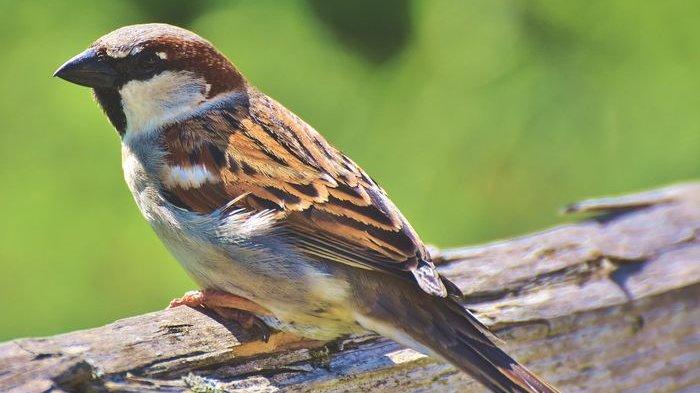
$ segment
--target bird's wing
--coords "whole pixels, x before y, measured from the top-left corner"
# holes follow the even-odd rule
[[[315,130],[277,102],[253,90],[245,97],[169,127],[164,134],[166,157],[162,177],[166,198],[179,207],[201,213],[208,213],[230,204],[256,212],[266,210],[273,211],[294,245],[302,252],[312,257],[378,271],[413,277],[425,292],[446,297],[447,291],[419,237],[380,187],[355,163],[330,145]]]

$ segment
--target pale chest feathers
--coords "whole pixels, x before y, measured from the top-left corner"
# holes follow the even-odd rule
[[[162,193],[166,185],[189,189],[220,180],[203,165],[168,165],[159,126],[146,130],[131,130],[124,135],[122,150],[123,167],[125,179],[141,212],[163,242],[194,280],[202,287],[222,290],[252,299],[272,311],[281,321],[276,327],[308,336],[329,339],[358,328],[347,305],[351,291],[342,267],[318,263],[302,255],[283,233],[275,230],[279,222],[269,211],[255,212],[235,211],[222,214],[218,211],[206,214],[197,213],[176,207],[168,202]],[[192,115],[192,110],[183,110],[179,116]],[[198,108],[217,105],[215,101]]]
[[[161,149],[157,147],[157,135],[142,134],[138,137],[131,140],[132,144],[125,141],[122,145],[122,165],[125,181],[134,198],[137,205],[142,213],[149,222],[155,220],[158,213],[156,209],[159,203],[160,183],[160,179],[152,174],[159,172],[162,165],[164,153]]]

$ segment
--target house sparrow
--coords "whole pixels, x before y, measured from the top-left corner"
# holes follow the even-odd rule
[[[56,70],[55,76],[93,89],[96,99],[121,137],[124,177],[142,214],[168,248],[203,291],[192,293],[172,304],[207,305],[221,311],[230,309],[234,318],[244,321],[261,321],[270,327],[313,339],[326,340],[370,330],[456,366],[495,392],[553,392],[557,391],[499,349],[486,327],[457,302],[462,294],[456,286],[438,274],[423,242],[385,193],[357,164],[328,143],[317,131],[280,104],[253,87],[224,55],[207,41],[187,30],[164,24],[126,26],[104,36]]]

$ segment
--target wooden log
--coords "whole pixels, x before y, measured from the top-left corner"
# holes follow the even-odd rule
[[[465,304],[505,340],[504,349],[566,392],[700,392],[700,183],[680,185],[628,196],[587,201],[569,206],[567,212],[594,213],[598,216],[524,237],[479,246],[442,251],[437,257],[441,271],[466,293]],[[265,344],[232,323],[221,322],[210,315],[184,307],[119,320],[102,327],[45,338],[22,339],[0,344],[0,391],[21,392],[73,391],[166,392],[346,392],[350,391],[473,392],[484,390],[469,378],[446,365],[372,334],[331,343],[302,341],[291,335],[277,333]]]

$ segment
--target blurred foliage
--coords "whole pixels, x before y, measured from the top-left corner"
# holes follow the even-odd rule
[[[407,43],[411,29],[411,2],[407,0],[356,0],[352,1],[340,0],[308,0],[311,7],[322,21],[333,31],[341,43],[373,62],[379,63],[389,60],[405,47]]]
[[[163,23],[168,23],[180,26],[188,26],[195,20],[204,13],[223,3],[224,0],[196,1],[187,0],[130,0],[130,5],[136,8],[140,14],[140,19],[144,21],[157,21]]]
[[[86,90],[50,77],[55,68],[99,36],[124,24],[158,21],[178,22],[202,34],[230,56],[256,85],[297,112],[365,168],[385,188],[427,242],[447,247],[516,235],[562,221],[555,213],[560,206],[583,197],[634,190],[697,177],[700,148],[700,23],[700,5],[682,1],[640,2],[632,0],[524,1],[455,0],[368,2],[241,0],[234,2],[57,1],[52,3],[0,0],[0,36],[4,40],[0,77],[0,206],[5,207],[0,225],[0,299],[4,315],[0,322],[0,339],[49,334],[106,323],[117,318],[163,308],[169,299],[194,287],[139,214],[122,179],[118,138]]]

